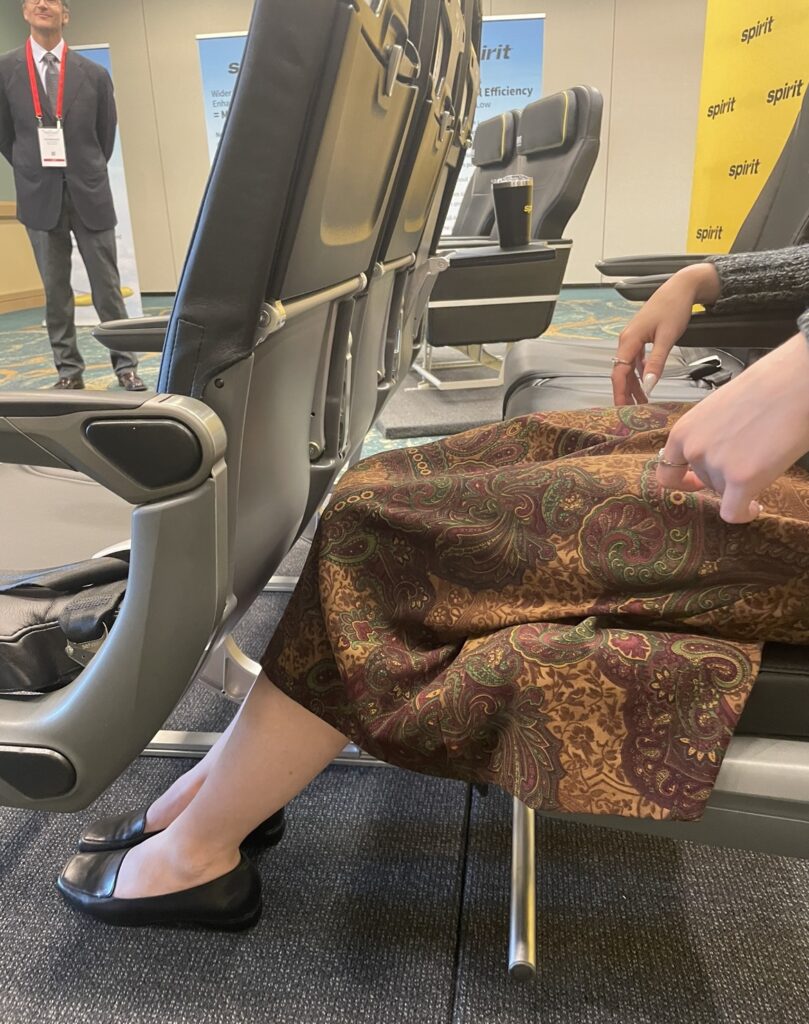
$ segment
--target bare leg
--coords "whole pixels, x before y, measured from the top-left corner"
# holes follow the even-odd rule
[[[146,819],[146,832],[153,832],[165,829],[184,811],[201,787],[233,731],[244,706],[244,703],[226,729],[204,757],[191,769],[178,778],[169,789],[150,805]]]
[[[347,738],[274,687],[262,673],[252,689],[228,737],[218,751],[198,792],[169,828],[126,853],[114,893],[117,898],[137,898],[167,894],[200,885],[232,870],[240,860],[239,846],[250,831],[294,797],[341,751]]]

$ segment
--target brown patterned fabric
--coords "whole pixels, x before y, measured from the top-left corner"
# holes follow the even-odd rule
[[[302,579],[262,662],[268,677],[286,693],[379,758],[415,771],[500,786],[535,809],[685,820],[701,816],[732,733],[756,678],[764,640],[809,643],[809,474],[794,469],[763,494],[764,514],[745,526],[722,523],[716,495],[661,491],[655,480],[656,455],[682,408],[650,406],[526,416],[416,448],[387,452],[361,463],[343,478],[323,519]]]

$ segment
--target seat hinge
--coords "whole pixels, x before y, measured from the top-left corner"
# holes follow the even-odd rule
[[[255,347],[261,345],[272,334],[280,330],[286,324],[287,316],[284,304],[280,300],[273,303],[265,303],[262,307],[256,332]]]

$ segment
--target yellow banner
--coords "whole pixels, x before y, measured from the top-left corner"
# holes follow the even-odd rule
[[[687,246],[687,252],[727,252],[780,155],[800,109],[805,90],[809,87],[809,4],[803,0],[708,0],[700,105],[691,210]]]

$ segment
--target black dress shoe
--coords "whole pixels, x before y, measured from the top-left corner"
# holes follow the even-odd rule
[[[145,832],[145,825],[148,807],[120,815],[101,819],[92,823],[79,839],[78,847],[81,852],[90,853],[106,852],[116,850],[125,850],[137,845],[158,832]],[[285,829],[285,820],[284,807],[267,819],[246,837],[243,846],[270,847],[278,844],[283,837]]]
[[[254,866],[242,855],[239,864],[230,872],[212,881],[190,889],[161,896],[136,899],[119,899],[113,895],[120,869],[127,851],[120,850],[106,853],[78,854],[71,859],[57,880],[57,887],[68,902],[83,913],[111,924],[127,926],[158,925],[180,927],[192,926],[236,931],[256,925],[262,910],[260,879]]]
[[[78,390],[86,388],[81,374],[73,377],[60,377],[58,381],[53,385],[52,389],[57,390]]]
[[[139,391],[146,391],[147,387],[141,378],[133,371],[126,371],[117,375],[120,387],[124,388],[125,390],[134,392]]]

